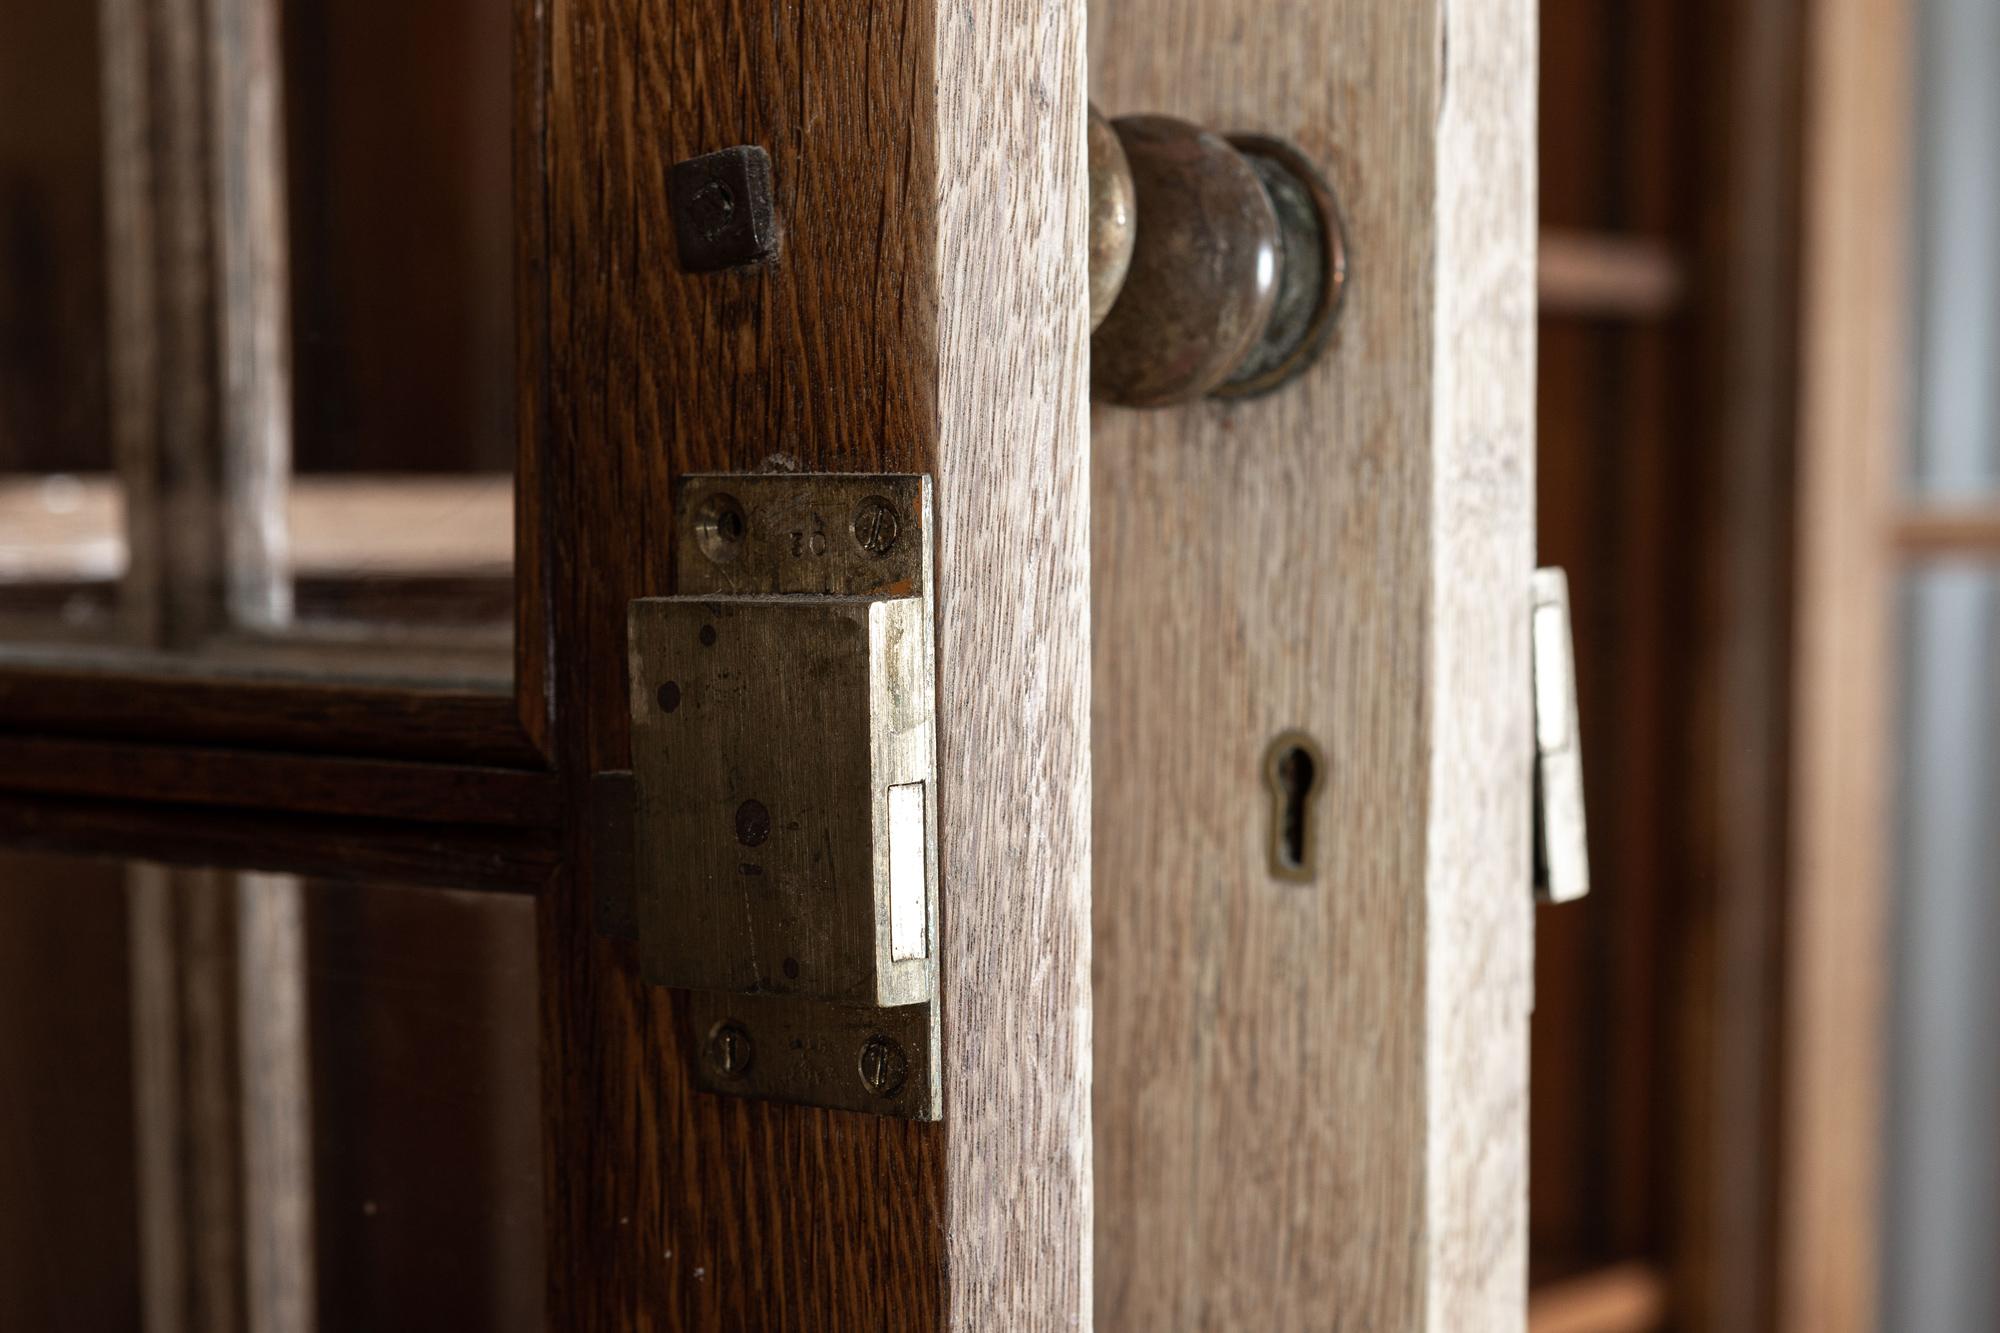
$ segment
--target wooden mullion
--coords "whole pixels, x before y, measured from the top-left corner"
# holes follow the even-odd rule
[[[436,823],[491,824],[552,828],[559,822],[559,787],[553,775],[519,770],[187,746],[152,746],[0,734],[0,790],[25,794],[136,801]]]
[[[239,1057],[236,885],[229,874],[138,866],[129,873],[134,1006],[133,1019],[138,1165],[142,1183],[140,1239],[146,1322],[149,1333],[246,1330],[245,1254],[249,1227],[244,1195],[242,1076]]]
[[[1907,557],[1924,559],[1973,559],[1989,561],[2000,559],[2000,504],[1983,499],[1965,503],[1928,499],[1917,503],[1904,503],[1893,516],[1892,541],[1896,550]]]
[[[1907,265],[1914,133],[1910,108],[1919,8],[1908,0],[1834,0],[1814,7],[1805,54],[1796,553],[1798,583],[1789,758],[1796,776],[1788,830],[1792,889],[1782,927],[1787,962],[1783,993],[1783,1095],[1776,1140],[1779,1163],[1775,1328],[1790,1333],[1842,1333],[1873,1328],[1882,1311],[1880,1154],[1889,935],[1895,675],[1891,562],[1876,535],[1887,529],[1908,422],[1905,373],[1913,300]]]
[[[1684,307],[1687,283],[1683,263],[1670,245],[1654,238],[1560,230],[1544,230],[1539,240],[1538,305],[1543,317],[1618,319],[1656,322],[1679,313]]]
[[[271,629],[285,626],[292,618],[293,588],[287,553],[288,496],[292,481],[291,302],[289,280],[283,68],[279,34],[282,0],[204,0],[211,135],[209,203],[218,354],[214,490],[208,501],[215,509],[222,564],[216,619],[227,626]]]
[[[552,519],[555,473],[550,447],[549,400],[552,289],[549,273],[548,218],[548,120],[549,28],[543,4],[515,0],[513,54],[513,199],[516,431],[513,571],[515,598],[514,686],[518,726],[530,745],[543,755],[552,753],[555,688],[556,620],[550,603],[561,536]]]
[[[548,830],[253,812],[158,803],[134,803],[0,793],[0,846],[70,855],[142,860],[192,868],[217,867],[297,875],[340,882],[409,884],[499,893],[534,894],[542,891],[559,863],[559,840]]]
[[[94,671],[51,663],[47,666],[0,666],[0,730],[48,735],[62,734],[156,744],[199,744],[284,751],[368,755],[526,768],[543,768],[547,761],[519,725],[516,700],[498,692],[402,686]]]

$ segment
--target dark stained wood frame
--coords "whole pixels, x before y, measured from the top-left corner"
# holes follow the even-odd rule
[[[522,9],[523,95],[545,110],[548,378],[530,420],[547,413],[554,625],[566,668],[557,682],[558,753],[569,801],[564,872],[541,897],[551,1310],[571,1327],[782,1328],[1061,1327],[1090,1321],[1088,573],[1083,0],[993,0],[972,10],[931,0],[901,7],[808,5],[781,11],[747,0],[638,5],[625,0],[560,0]],[[628,600],[668,590],[674,477],[702,469],[909,470],[935,474],[939,541],[938,700],[945,1120],[929,1125],[701,1095],[691,1089],[685,996],[640,984],[629,947],[594,932],[583,777],[628,765],[630,707],[620,644]],[[678,268],[664,187],[673,162],[745,142],[772,154],[784,252],[764,269],[691,275]]]

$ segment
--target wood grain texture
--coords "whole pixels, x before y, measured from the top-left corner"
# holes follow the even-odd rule
[[[1431,1331],[1517,1327],[1525,1316],[1527,1028],[1532,1001],[1533,908],[1518,897],[1519,867],[1529,859],[1527,821],[1532,783],[1522,780],[1523,752],[1532,750],[1530,711],[1519,703],[1529,684],[1519,609],[1522,566],[1535,564],[1534,468],[1537,14],[1532,2],[1441,7],[1433,341],[1430,512],[1429,766],[1426,889],[1427,1258],[1425,1324]]]
[[[1071,1325],[1084,1317],[1088,1228],[1086,783],[1082,376],[1085,297],[1080,8],[1066,4],[769,7],[744,0],[553,0],[523,59],[542,62],[546,89],[548,445],[559,719],[578,867],[542,900],[550,1309],[557,1327],[861,1329]],[[630,949],[593,933],[583,788],[589,773],[629,766],[623,628],[629,599],[669,591],[671,487],[687,470],[928,470],[940,496],[940,785],[947,1119],[937,1126],[705,1096],[690,1087],[683,998],[639,983]],[[700,153],[754,142],[773,157],[781,257],[763,268],[690,276],[677,267],[666,185],[670,165]]]
[[[948,1267],[954,1328],[1089,1328],[1092,1318],[1090,469],[1084,0],[1009,0],[972,11],[941,3],[936,37],[939,92],[938,280],[939,751],[946,952],[943,965]]]
[[[1796,656],[1792,759],[1795,775],[1792,836],[1793,890],[1784,927],[1788,954],[1776,1327],[1830,1333],[1872,1329],[1878,1316],[1880,1049],[1886,993],[1892,673],[1889,564],[1877,539],[1887,526],[1906,424],[1904,374],[1909,312],[1906,209],[1911,172],[1910,50],[1917,18],[1906,0],[1838,0],[1815,8],[1807,57],[1799,410]]]
[[[1525,1077],[1530,945],[1527,601],[1533,553],[1534,10],[1515,2],[1446,9],[1430,2],[1264,6],[1213,0],[1099,0],[1092,13],[1094,93],[1109,111],[1162,110],[1215,126],[1285,135],[1325,167],[1345,206],[1353,264],[1347,305],[1326,361],[1267,400],[1146,414],[1099,410],[1094,421],[1097,1324],[1112,1329],[1365,1327],[1387,1329],[1520,1328],[1525,1312]],[[1260,767],[1271,738],[1296,726],[1325,751],[1317,883],[1284,885],[1266,874],[1269,802]]]

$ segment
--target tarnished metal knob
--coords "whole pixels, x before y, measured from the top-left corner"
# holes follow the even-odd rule
[[[1089,139],[1093,396],[1130,406],[1162,406],[1206,396],[1245,396],[1273,389],[1305,368],[1323,348],[1338,310],[1344,275],[1344,253],[1335,200],[1319,173],[1286,143],[1256,136],[1222,137],[1175,118],[1145,114],[1107,122],[1093,108]]]
[[[1091,325],[1093,332],[1103,323],[1127,278],[1136,236],[1134,185],[1131,169],[1112,124],[1093,105],[1089,111],[1088,168],[1090,247],[1090,293]]]

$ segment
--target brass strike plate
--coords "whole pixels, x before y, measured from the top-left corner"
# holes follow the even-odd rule
[[[684,477],[676,502],[676,596],[633,601],[628,615],[635,800],[635,914],[641,969],[652,983],[691,990],[700,1087],[713,1091],[930,1120],[940,1113],[936,1008],[938,923],[930,490],[923,476],[769,474]]]

